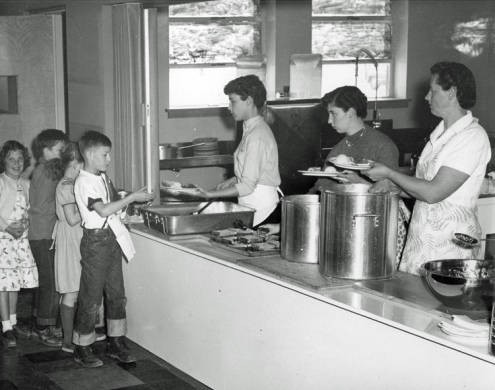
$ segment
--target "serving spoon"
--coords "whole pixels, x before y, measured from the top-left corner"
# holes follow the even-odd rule
[[[478,239],[469,235],[462,233],[454,233],[454,238],[452,238],[452,241],[459,246],[460,246],[467,249],[471,249],[480,245],[482,240],[483,241],[488,241],[495,240],[495,239]]]

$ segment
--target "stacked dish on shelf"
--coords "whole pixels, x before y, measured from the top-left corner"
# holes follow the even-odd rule
[[[214,137],[206,137],[204,138],[197,138],[193,140],[193,155],[198,157],[205,156],[211,156],[219,154],[219,150],[218,139]]]

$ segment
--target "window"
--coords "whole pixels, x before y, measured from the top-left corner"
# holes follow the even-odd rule
[[[0,114],[18,114],[17,94],[18,96],[17,87],[17,76],[0,76]]]
[[[374,98],[376,92],[378,97],[389,97],[391,93],[391,64],[392,60],[391,49],[391,0],[312,0],[312,52],[323,54],[322,79],[322,94],[344,85],[356,85],[369,97]],[[369,53],[373,56],[376,62],[371,59]]]
[[[239,56],[261,55],[261,24],[259,0],[215,0],[169,6],[169,33],[170,95],[169,99],[171,108],[206,106],[227,106],[227,99],[223,92],[223,87],[227,82],[236,77],[237,72],[235,62]]]

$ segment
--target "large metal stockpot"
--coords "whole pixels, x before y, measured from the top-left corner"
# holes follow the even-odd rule
[[[398,203],[399,197],[397,193],[369,193],[370,184],[340,184],[329,190],[325,190],[321,195],[319,265],[320,273],[324,276],[358,280],[387,278],[393,276],[396,250],[398,211]]]
[[[306,263],[318,263],[318,245],[320,209],[319,195],[307,195],[295,195],[287,196],[282,199],[281,228],[281,256],[290,261]]]

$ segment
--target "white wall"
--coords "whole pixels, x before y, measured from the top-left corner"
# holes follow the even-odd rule
[[[54,79],[52,16],[35,16],[0,17],[0,75],[17,75],[18,101],[18,114],[0,114],[0,144],[11,139],[17,140],[29,147],[34,136],[41,130],[46,128],[55,127],[55,86]]]

